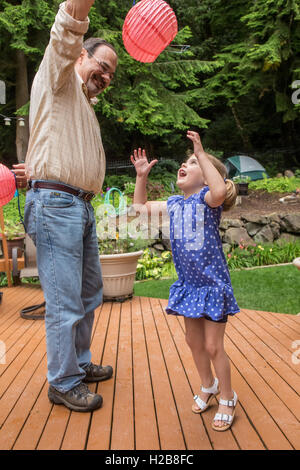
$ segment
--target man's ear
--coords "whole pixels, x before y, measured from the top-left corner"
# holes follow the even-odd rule
[[[79,64],[81,65],[83,60],[85,56],[86,54],[87,56],[87,51],[83,48],[78,59]]]

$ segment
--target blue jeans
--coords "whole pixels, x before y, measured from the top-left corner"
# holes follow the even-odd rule
[[[94,309],[102,303],[103,284],[98,249],[95,218],[93,208],[90,203],[66,192],[34,188],[34,181],[33,188],[27,194],[24,215],[24,219],[27,233],[34,241],[37,251],[37,262],[40,280],[46,303],[45,325],[46,329],[48,373],[48,382],[61,392],[66,392],[80,383],[85,376],[84,368],[91,362],[91,355],[90,348],[92,328],[94,319]]]

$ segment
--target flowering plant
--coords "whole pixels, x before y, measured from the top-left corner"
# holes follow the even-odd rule
[[[119,238],[118,231],[115,238],[102,239],[98,241],[99,251],[100,255],[105,254],[112,254],[129,253],[137,251],[143,250],[148,247],[147,241],[140,238],[135,239],[129,236],[126,238]]]
[[[228,265],[229,269],[236,269],[250,267],[260,266],[292,262],[294,258],[300,255],[300,243],[282,242],[282,241],[271,244],[270,243],[264,244],[256,244],[246,245],[243,240],[241,240],[239,246],[233,247],[230,250],[226,255]]]

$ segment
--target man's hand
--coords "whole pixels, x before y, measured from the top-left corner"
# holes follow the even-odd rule
[[[89,12],[95,1],[96,0],[67,0],[66,5],[66,12],[76,20],[83,21],[87,18]]]
[[[25,163],[20,163],[22,164],[14,164],[13,167],[13,173],[15,173],[16,177],[17,184],[17,188],[26,188],[27,184],[26,172],[26,168]]]

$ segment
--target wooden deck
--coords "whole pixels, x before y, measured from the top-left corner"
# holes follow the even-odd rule
[[[113,379],[90,388],[100,391],[104,400],[103,408],[93,413],[73,413],[62,406],[52,405],[47,397],[45,332],[43,320],[22,320],[19,315],[19,309],[44,301],[40,288],[20,286],[3,289],[3,301],[0,307],[0,344],[6,348],[6,355],[0,359],[0,449],[41,449],[147,450],[272,449],[283,450],[300,449],[300,363],[300,352],[300,316],[296,316],[244,310],[229,321],[226,331],[226,349],[231,361],[233,386],[239,397],[235,421],[231,431],[219,433],[212,430],[211,422],[218,403],[201,416],[191,412],[193,394],[199,392],[199,379],[185,338],[182,319],[164,314],[165,300],[136,297],[124,303],[106,303],[96,311],[92,344],[93,362],[113,365],[115,371]]]

